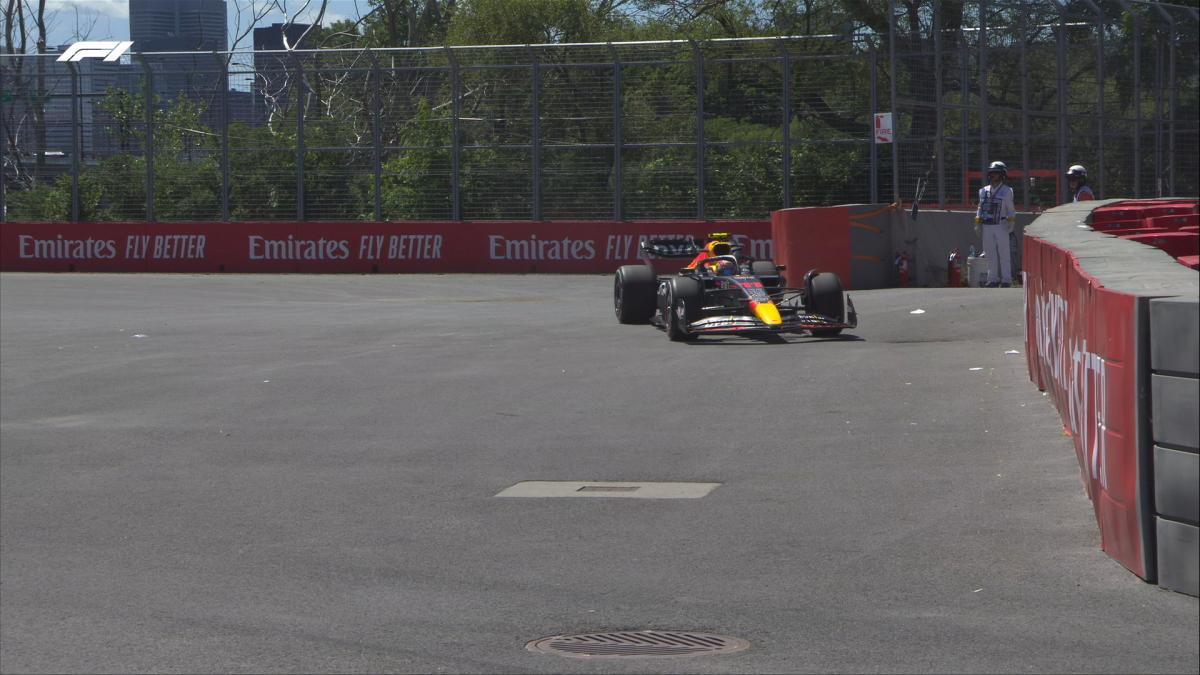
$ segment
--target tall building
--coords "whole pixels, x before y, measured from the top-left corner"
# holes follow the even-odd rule
[[[224,51],[228,45],[226,0],[129,0],[130,39],[134,41],[133,50],[137,52]]]
[[[209,102],[220,89],[220,64],[211,52],[226,50],[228,46],[226,0],[129,0],[130,39],[134,41],[133,51],[145,55],[154,73],[154,90],[162,102],[184,95]],[[198,52],[193,54],[153,54],[156,52]]]

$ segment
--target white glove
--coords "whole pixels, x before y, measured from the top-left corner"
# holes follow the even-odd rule
[[[977,238],[982,236],[981,235],[981,225],[977,224],[975,225],[974,226],[974,233]]]
[[[1011,234],[1014,230],[1014,225],[1011,221],[1007,221],[1005,225],[1007,233]]]

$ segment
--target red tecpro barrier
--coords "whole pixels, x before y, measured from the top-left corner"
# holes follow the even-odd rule
[[[776,263],[786,265],[793,275],[813,268],[836,273],[848,290],[854,286],[851,271],[850,210],[848,206],[828,207],[801,207],[778,210],[771,213],[771,234],[777,250]]]
[[[1122,238],[1158,248],[1164,251],[1173,257],[1179,257],[1200,254],[1200,234],[1192,232],[1162,232],[1160,233],[1129,233],[1121,236]]]
[[[1101,534],[1101,548],[1141,578],[1148,578],[1137,507],[1137,364],[1135,338],[1136,297],[1110,290],[1082,271],[1071,252],[1027,234],[1024,240],[1024,268],[1026,272],[1026,345],[1030,376],[1039,388],[1050,393],[1072,437],[1083,480],[1094,507]]]
[[[639,262],[639,243],[642,238],[701,235],[718,230],[737,236],[746,254],[769,260],[774,256],[768,220],[734,221],[465,221],[342,222],[0,223],[0,271],[161,272],[386,273],[409,272],[444,273],[610,273],[620,265]]]

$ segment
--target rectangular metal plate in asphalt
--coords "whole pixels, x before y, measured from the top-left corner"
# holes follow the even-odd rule
[[[599,481],[525,481],[516,484],[498,493],[495,497],[517,497],[536,498],[559,497],[597,497],[620,498],[662,499],[683,499],[704,497],[721,483],[667,482],[621,482]]]

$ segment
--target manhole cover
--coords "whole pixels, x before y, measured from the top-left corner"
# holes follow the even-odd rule
[[[747,641],[734,637],[686,631],[627,631],[617,632],[551,636],[528,642],[526,648],[531,651],[576,658],[678,657],[731,653],[748,649],[750,645]]]

